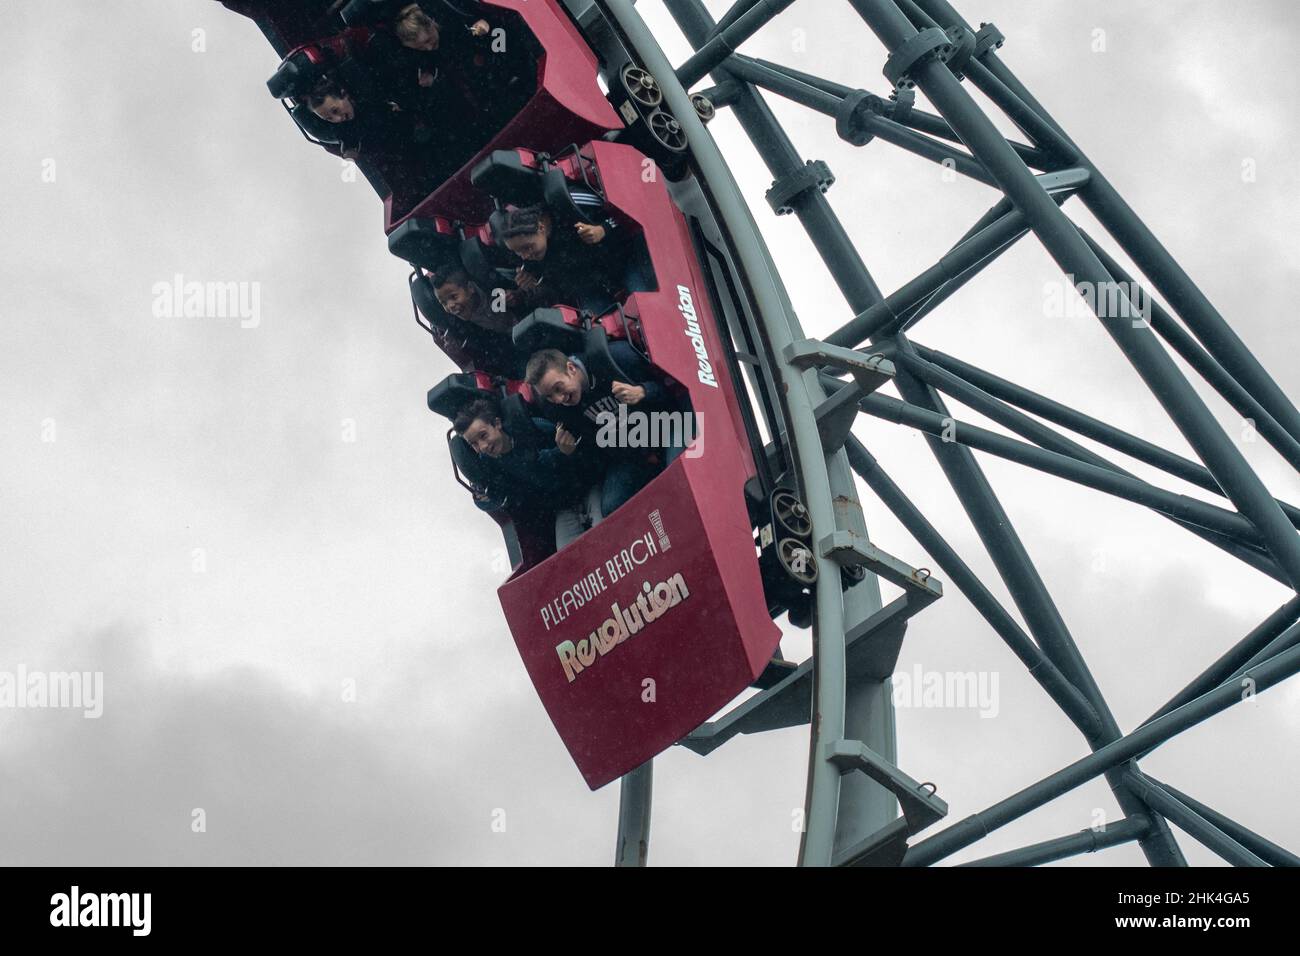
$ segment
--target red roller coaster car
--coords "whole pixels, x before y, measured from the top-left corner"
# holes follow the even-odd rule
[[[589,786],[596,789],[640,765],[696,728],[750,685],[769,677],[781,634],[771,618],[786,609],[803,615],[816,568],[790,567],[806,542],[796,498],[777,487],[732,342],[740,301],[725,258],[711,243],[707,209],[680,163],[683,145],[673,139],[673,125],[629,62],[599,61],[563,5],[552,0],[486,0],[480,7],[515,13],[540,45],[537,90],[529,102],[472,160],[432,192],[404,209],[386,194],[386,227],[392,251],[413,264],[413,299],[433,330],[449,320],[433,298],[425,270],[453,259],[487,287],[512,275],[512,260],[495,238],[494,222],[505,206],[538,202],[580,221],[573,195],[596,194],[622,227],[637,235],[643,255],[619,301],[598,317],[563,307],[537,311],[514,328],[514,341],[525,351],[548,344],[599,358],[610,340],[624,339],[637,347],[694,415],[700,437],[620,508],[558,553],[538,515],[498,513],[517,566],[498,592],[513,638],[541,700]],[[429,407],[450,417],[476,394],[508,396],[507,415],[527,414],[532,390],[506,378],[470,347],[448,348],[446,335],[434,338],[463,370],[430,391]],[[342,26],[330,20],[328,3],[223,3],[254,17],[281,52]],[[452,459],[469,484],[474,482],[474,456],[452,439]],[[597,77],[613,78],[604,94]]]

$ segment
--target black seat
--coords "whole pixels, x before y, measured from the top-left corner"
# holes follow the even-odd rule
[[[503,424],[514,439],[521,444],[538,448],[544,441],[547,435],[534,427],[532,422],[533,412],[522,396],[516,393],[508,396],[501,401]]]
[[[538,308],[531,313],[513,327],[512,336],[516,349],[528,356],[542,349],[553,348],[558,349],[568,355],[581,353],[585,347],[586,337],[582,329],[565,321],[566,311],[556,308]]]
[[[587,330],[584,337],[583,359],[590,373],[599,380],[603,376],[606,381],[613,380],[627,382],[633,381],[632,377],[617,364],[610,351],[609,340],[603,327],[597,324]]]
[[[487,291],[499,287],[513,287],[514,268],[511,264],[512,256],[503,246],[486,244],[477,236],[469,236],[462,241],[459,247],[459,259],[468,274]]]
[[[410,279],[411,294],[417,310],[434,325],[440,327],[448,327],[448,321],[450,317],[441,306],[436,297],[431,279],[427,275],[413,273]]]
[[[593,222],[590,216],[574,202],[569,190],[569,182],[559,167],[551,167],[542,176],[542,201],[557,220],[563,222]]]
[[[472,401],[495,396],[496,391],[479,386],[480,378],[473,373],[452,373],[430,389],[427,395],[427,404],[431,410],[449,419],[454,419],[458,412]]]
[[[481,489],[485,488],[487,483],[487,473],[480,458],[463,438],[453,432],[448,435],[449,451],[456,471],[465,481]]]
[[[311,91],[325,73],[324,64],[314,63],[305,51],[299,50],[290,54],[278,67],[266,84],[271,95],[277,99],[284,99],[290,97],[300,97]]]
[[[310,138],[319,143],[336,144],[341,141],[340,132],[337,126],[319,117],[304,105],[300,104],[290,110],[290,114],[295,122]]]
[[[476,187],[506,203],[518,206],[532,205],[542,200],[543,192],[541,171],[525,164],[516,150],[495,150],[476,164],[471,172],[471,182]]]
[[[357,26],[392,19],[410,0],[349,0],[338,13],[340,17],[347,26]]]
[[[415,265],[432,270],[460,260],[461,238],[454,233],[441,230],[436,222],[430,219],[412,218],[405,221],[388,236],[388,247],[393,254]]]

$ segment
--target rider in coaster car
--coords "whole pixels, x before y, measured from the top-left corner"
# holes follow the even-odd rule
[[[510,331],[519,318],[507,308],[504,292],[493,291],[490,296],[459,264],[449,263],[434,269],[429,280],[442,309],[456,321],[464,346],[482,357],[482,364],[485,370],[515,378],[522,377],[522,364],[513,344]]]
[[[572,191],[574,203],[592,211],[588,215],[597,222],[561,222],[542,205],[510,209],[499,238],[509,250],[523,261],[516,273],[517,291],[511,303],[522,315],[542,306],[566,304],[599,314],[617,302],[626,285],[627,266],[632,257],[627,228],[606,212],[600,197],[583,191]]]
[[[328,76],[323,78],[312,91],[301,97],[301,101],[318,117],[336,126],[345,158],[356,158],[361,152],[368,155],[393,152],[419,138],[424,139],[413,119],[406,115],[396,101],[362,103],[335,78]]]
[[[534,353],[527,363],[526,380],[544,401],[544,414],[556,424],[556,434],[567,433],[598,454],[603,478],[598,512],[605,518],[629,499],[655,475],[661,466],[653,456],[655,450],[632,442],[615,428],[603,427],[603,416],[620,414],[619,405],[628,405],[627,418],[642,414],[676,410],[672,395],[635,348],[623,341],[609,342],[610,357],[632,381],[626,382],[596,376],[579,355],[567,355],[556,349],[544,349]],[[676,457],[681,447],[663,448],[665,463]]]
[[[528,71],[513,46],[523,46],[521,38],[508,36],[500,29],[494,30],[486,16],[451,9],[450,5],[427,0],[402,7],[391,25],[393,43],[388,64],[393,86],[429,115],[437,117],[477,149],[483,146],[525,105],[536,84],[527,82]]]
[[[507,507],[556,512],[556,548],[563,548],[581,533],[583,525],[579,516],[583,499],[592,483],[588,456],[577,453],[577,438],[562,429],[556,429],[553,439],[549,421],[531,417],[522,424],[505,425],[501,406],[494,398],[473,401],[459,412],[452,427],[478,455],[488,477],[486,488],[474,496],[476,505],[485,512]]]
[[[449,145],[445,137],[438,135],[428,118],[413,110],[405,109],[395,100],[378,102],[362,101],[332,77],[327,77],[300,100],[318,117],[335,125],[339,140],[338,152],[345,160],[363,158],[379,165],[390,185],[403,195],[422,197],[430,193],[458,168],[470,154],[456,143]]]

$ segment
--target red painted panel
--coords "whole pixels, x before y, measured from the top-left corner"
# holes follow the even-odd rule
[[[498,592],[513,636],[543,704],[589,786],[597,789],[662,751],[728,703],[763,670],[781,636],[768,615],[742,486],[755,472],[707,295],[684,221],[659,179],[643,179],[643,154],[628,145],[591,143],[610,205],[642,227],[660,288],[630,296],[628,311],[639,316],[653,363],[688,389],[702,438],[617,512],[561,552],[507,582]],[[633,636],[615,632],[614,604],[628,613],[647,582],[653,587],[677,581],[688,594]],[[627,555],[645,562],[623,570],[619,557],[637,541],[655,542]],[[654,702],[643,700],[646,679],[654,681]],[[660,526],[671,547],[658,546]]]
[[[718,479],[743,475],[734,444],[710,448],[702,458],[682,457],[614,514],[561,553],[505,584],[498,592],[523,662],[555,727],[589,786],[595,790],[633,769],[682,738],[742,691],[760,673],[779,640],[779,631],[766,614],[752,546],[751,529],[739,488]],[[643,605],[662,613],[647,623]],[[646,585],[659,593],[654,606],[647,597]]]
[[[385,231],[390,232],[410,216],[444,215],[468,221],[482,222],[493,208],[490,199],[472,187],[468,176],[475,163],[495,149],[525,147],[554,152],[573,142],[582,143],[624,125],[597,85],[597,60],[565,12],[552,0],[483,0],[487,6],[516,11],[544,48],[538,91],[524,109],[497,134],[484,148],[425,200],[395,219],[391,196],[385,200]]]

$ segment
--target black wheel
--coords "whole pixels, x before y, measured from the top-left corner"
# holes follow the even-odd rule
[[[630,98],[647,111],[657,108],[663,102],[663,94],[654,77],[647,71],[630,63],[622,72],[621,79],[625,90]]]
[[[701,121],[707,124],[716,114],[716,108],[709,98],[699,93],[691,94],[691,101]]]
[[[786,537],[779,540],[777,547],[777,556],[784,572],[803,586],[811,586],[816,583],[818,576],[816,559],[806,544],[798,539]]]
[[[807,540],[812,530],[810,518],[805,507],[795,494],[787,490],[779,490],[772,497],[772,510],[773,518],[783,534]]]
[[[647,118],[647,125],[653,139],[662,147],[672,152],[684,152],[687,147],[686,135],[680,124],[671,113],[661,110],[656,110]]]

